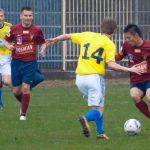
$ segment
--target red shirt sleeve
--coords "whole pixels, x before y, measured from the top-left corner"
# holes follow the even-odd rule
[[[45,41],[43,33],[41,29],[39,29],[37,35],[36,40],[37,44],[41,45],[45,43]]]
[[[123,58],[122,54],[121,56],[119,52],[116,52],[115,56],[115,60],[118,61],[122,60]]]
[[[5,40],[9,42],[13,42],[14,39],[14,35],[12,34],[13,30],[13,26],[11,26],[9,34],[8,33],[5,37]]]
[[[122,60],[126,55],[126,50],[125,52],[126,47],[125,42],[121,47],[119,51],[117,52],[116,52],[115,56],[115,60],[118,61]]]

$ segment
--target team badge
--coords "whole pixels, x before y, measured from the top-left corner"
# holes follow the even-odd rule
[[[128,54],[128,58],[131,63],[134,63],[133,59],[133,55],[132,54]]]
[[[21,35],[17,35],[16,40],[16,44],[18,45],[22,45],[22,36]]]

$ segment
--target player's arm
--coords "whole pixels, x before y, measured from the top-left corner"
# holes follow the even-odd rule
[[[4,47],[3,46],[10,50],[14,50],[12,49],[14,48],[12,44],[8,43],[6,40],[2,39],[0,39],[0,47]]]
[[[47,47],[52,46],[58,42],[60,41],[71,40],[71,34],[63,34],[58,36],[54,38],[52,38],[46,39],[46,43]]]
[[[120,61],[126,56],[124,48],[124,43],[119,50],[119,52],[118,50],[115,54],[115,59],[116,61]]]
[[[144,73],[142,72],[144,71],[139,68],[135,66],[133,66],[130,68],[122,66],[113,61],[109,61],[108,63],[108,67],[113,70],[118,71],[131,72],[141,75],[140,74]]]
[[[42,44],[40,48],[40,55],[43,56],[44,56],[45,52],[45,50],[47,47],[47,46],[46,42]]]

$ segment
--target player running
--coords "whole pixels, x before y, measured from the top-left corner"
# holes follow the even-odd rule
[[[30,97],[30,88],[32,83],[34,79],[34,76],[37,70],[36,51],[37,44],[38,45],[40,45],[40,55],[44,56],[44,53],[46,46],[42,30],[37,26],[33,24],[32,25],[33,17],[33,12],[31,8],[29,7],[23,7],[20,14],[21,23],[16,24],[11,27],[10,36],[6,36],[6,40],[11,43],[14,43],[14,48],[12,51],[12,62],[11,60],[12,78],[13,92],[17,100],[21,103],[20,114],[20,120],[26,120],[26,113],[29,105]]]
[[[5,22],[5,14],[4,10],[0,8],[0,40],[1,38],[0,43],[0,76],[1,80],[0,78],[1,83],[0,90],[0,109],[4,108],[3,107],[2,94],[2,84],[3,84],[10,87],[11,85],[11,68],[10,64],[11,58],[11,51],[7,48],[10,48],[8,44],[7,46],[4,42],[4,39],[6,35],[8,35],[10,30],[11,24],[7,22]]]
[[[114,70],[121,71],[139,73],[140,75],[140,70],[133,66],[133,67],[129,68],[118,65],[120,64],[115,63],[115,52],[116,48],[115,45],[111,39],[117,28],[116,23],[113,19],[106,19],[102,22],[101,29],[102,33],[86,32],[80,33],[64,34],[57,37],[51,39],[47,39],[47,46],[51,46],[55,44],[56,42],[61,41],[68,40],[72,40],[73,43],[80,45],[80,53],[76,70],[76,84],[78,88],[87,100],[88,104],[88,105],[91,109],[84,115],[80,116],[79,120],[83,129],[83,133],[85,137],[89,137],[90,135],[90,128],[88,122],[94,121],[96,125],[97,138],[100,139],[109,139],[109,137],[104,133],[103,126],[103,115],[104,107],[105,85],[104,77],[105,71],[105,61],[108,65],[108,67]]]
[[[150,101],[150,41],[144,40],[143,40],[141,31],[139,27],[137,25],[133,24],[130,24],[126,26],[124,30],[125,40],[119,52],[117,53],[116,54],[116,59],[117,61],[121,60],[125,57],[127,57],[128,61],[128,64],[131,68],[131,66],[135,65],[140,68],[146,71],[145,72],[145,73],[141,75],[136,74],[134,73],[130,73],[130,84],[131,82],[130,94],[134,102],[136,107],[147,117],[150,119],[150,111],[146,102],[143,99],[145,95],[149,103]]]

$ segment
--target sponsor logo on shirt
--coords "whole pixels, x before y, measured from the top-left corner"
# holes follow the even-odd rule
[[[33,43],[29,43],[31,44],[25,44],[20,46],[16,46],[16,52],[15,50],[16,54],[22,54],[33,53]]]

